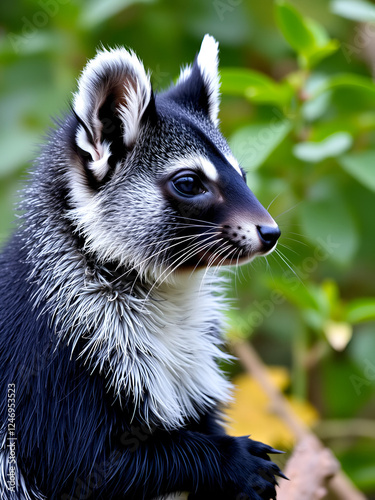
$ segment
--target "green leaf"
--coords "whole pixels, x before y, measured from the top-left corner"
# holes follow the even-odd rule
[[[292,125],[290,121],[282,117],[276,116],[268,122],[254,124],[241,128],[233,134],[229,141],[234,154],[240,161],[243,168],[249,171],[254,170],[261,166],[269,156],[285,138],[291,129]]]
[[[258,103],[272,103],[283,106],[289,102],[293,94],[291,87],[286,83],[280,85],[267,76],[257,71],[243,68],[224,68],[221,72],[221,92],[224,94],[241,96]]]
[[[118,14],[127,8],[135,4],[142,3],[151,3],[155,0],[108,0],[104,2],[101,0],[90,0],[84,4],[79,21],[79,25],[87,29],[92,29]]]
[[[375,192],[375,150],[370,150],[366,151],[356,152],[345,155],[338,159],[340,166],[367,188]]]
[[[314,41],[314,45],[322,47],[327,44],[330,40],[328,34],[322,25],[321,25],[314,20],[309,18],[305,18],[304,21],[312,34],[313,34]]]
[[[374,326],[373,322],[369,321],[370,322],[362,322],[361,325],[357,325],[355,329],[354,335],[351,343],[348,352],[352,360],[356,362],[358,366],[363,366],[363,361],[367,358],[369,353],[375,352],[375,345]]]
[[[330,91],[319,93],[315,98],[315,91],[321,87],[326,83],[327,75],[315,72],[314,71],[304,83],[304,91],[309,98],[302,104],[301,110],[304,118],[308,121],[314,121],[324,115],[327,111],[329,107],[332,92]]]
[[[342,73],[344,74],[335,75],[331,77],[326,79],[323,84],[316,89],[315,90],[311,97],[316,97],[324,92],[328,90],[339,88],[343,88],[347,87],[351,89],[366,93],[375,98],[375,85],[371,78],[360,75],[349,73]]]
[[[312,32],[306,21],[300,13],[290,4],[283,0],[276,1],[276,18],[278,26],[284,37],[291,46],[293,48],[299,53],[308,53],[314,50],[315,42],[314,35]]]
[[[303,116],[306,120],[311,122],[316,120],[322,117],[326,113],[330,103],[331,96],[331,92],[325,92],[310,100],[310,99],[305,102],[302,107],[302,112]]]
[[[286,269],[282,276],[279,278],[276,277],[268,279],[268,285],[270,289],[273,289],[291,303],[295,305],[299,310],[319,312],[319,305],[316,300],[316,294],[312,291],[312,287],[308,284],[306,286],[303,280],[298,276],[298,268],[295,275],[292,270]]]
[[[346,132],[338,132],[321,141],[317,142],[302,142],[295,145],[293,149],[293,154],[300,160],[314,163],[319,162],[327,158],[339,156],[351,147],[353,141],[351,135]]]
[[[329,56],[338,50],[340,43],[336,40],[330,38],[324,27],[312,19],[306,18],[305,21],[308,27],[313,35],[314,39],[314,46],[312,50],[308,53],[309,63],[310,66],[314,66],[323,59]]]
[[[276,84],[272,79],[260,72],[244,68],[225,68],[221,70],[221,91],[224,93],[243,96],[249,87],[272,89]]]
[[[353,324],[359,323],[367,321],[375,321],[375,298],[361,298],[352,301],[347,305],[346,312],[346,320]]]
[[[320,47],[316,47],[313,53],[309,54],[308,58],[309,66],[315,66],[322,60],[328,57],[338,50],[341,44],[336,40],[329,40],[325,45]]]
[[[317,265],[327,259],[331,259],[342,265],[348,265],[353,257],[358,247],[359,239],[357,225],[347,205],[346,201],[332,185],[324,186],[317,185],[317,189],[321,192],[328,186],[327,192],[322,196],[307,200],[302,204],[299,213],[300,224],[304,229],[304,233],[308,238],[316,247],[314,254]]]
[[[375,6],[369,2],[362,0],[335,0],[331,2],[331,11],[335,14],[355,21],[364,22],[375,22]]]
[[[339,42],[336,40],[331,40],[328,35],[323,26],[311,19],[303,17],[296,8],[284,0],[278,0],[276,3],[276,19],[280,30],[287,41],[296,51],[300,57],[302,67],[311,67],[315,65],[323,59],[329,56],[339,48]]]
[[[331,358],[327,358],[324,363],[319,365],[319,371],[324,382],[321,386],[322,398],[325,410],[325,418],[337,418],[352,417],[356,414],[367,399],[371,396],[373,381],[365,384],[358,389],[356,385],[357,380],[364,381],[363,372],[356,364],[345,357],[341,357],[339,362]]]

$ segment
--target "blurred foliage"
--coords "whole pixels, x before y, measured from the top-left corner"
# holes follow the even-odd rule
[[[2,153],[0,168],[0,238],[3,242],[12,229],[13,206],[20,180],[37,151],[36,146],[54,116],[66,110],[79,73],[88,58],[93,56],[97,47],[123,45],[133,48],[151,70],[153,85],[157,90],[167,87],[177,75],[181,65],[191,61],[205,32],[209,32],[219,40],[221,49],[222,89],[221,127],[239,160],[248,172],[248,184],[281,225],[282,237],[275,253],[240,269],[233,278],[233,296],[239,296],[239,307],[230,313],[230,335],[250,338],[268,364],[283,364],[291,374],[291,397],[316,408],[322,423],[340,419],[344,422],[372,421],[375,410],[375,261],[375,194],[375,86],[372,78],[375,67],[375,6],[366,0],[302,0],[288,1],[212,0],[206,2],[174,0],[16,0],[0,3],[0,149]],[[373,447],[374,431],[367,436],[343,431],[342,435],[324,435],[353,480],[370,495],[375,495],[375,457],[369,450]],[[264,431],[254,422],[251,432],[255,438]],[[233,375],[241,369],[237,364],[226,367]],[[247,397],[255,405],[256,395]]]
[[[250,428],[252,433],[255,430],[257,440],[269,443],[273,446],[282,449],[289,449],[293,448],[294,442],[294,437],[292,432],[287,426],[279,417],[272,413],[272,407],[269,399],[257,381],[246,374],[242,374],[234,378],[235,390],[234,395],[235,401],[228,409],[226,413],[229,419],[228,424],[228,432],[232,435],[240,436],[249,434]],[[292,396],[288,396],[288,401],[293,411],[299,418],[303,422],[308,426],[312,426],[318,422],[318,414],[315,408],[305,400],[304,402]],[[290,381],[288,371],[283,367],[271,367],[268,372],[271,381],[279,390],[284,391],[289,387]]]

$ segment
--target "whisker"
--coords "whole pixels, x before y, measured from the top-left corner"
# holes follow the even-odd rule
[[[303,237],[305,236],[301,233],[291,232],[293,231],[287,231],[289,232],[285,233],[289,235],[290,234],[301,237]]]
[[[173,261],[162,273],[154,283],[151,287],[147,295],[145,300],[147,299],[151,292],[156,286],[160,287],[166,280],[177,268],[179,266],[184,262],[193,256],[195,253],[200,252],[208,246],[212,245],[212,241],[207,242],[208,239],[212,237],[212,235],[210,235],[205,242],[197,242],[180,251],[176,254],[183,252],[182,255]],[[162,276],[170,269],[172,270],[165,276],[161,282],[159,281]],[[202,246],[200,249],[200,244]]]
[[[207,263],[206,269],[202,279],[202,284],[207,274],[211,266],[212,268],[213,263],[224,247],[228,245],[228,241],[223,239],[222,243],[219,246],[213,253],[209,259]]]
[[[283,212],[279,214],[275,217],[275,220],[288,213],[292,210],[294,210],[296,207],[302,203],[302,201],[301,201],[297,203],[293,206],[289,208]]]
[[[190,239],[191,238],[198,237],[203,234],[207,234],[211,229],[210,227],[208,230],[202,233],[195,235],[191,235],[175,236],[170,238],[164,239],[162,243],[164,244],[170,242],[172,242],[178,240]],[[159,244],[160,246],[160,242],[154,242],[147,245],[142,245],[142,249],[147,248],[158,245]],[[172,245],[169,245],[168,248],[171,248]],[[183,244],[183,241],[178,242]],[[218,232],[214,234],[219,234]]]
[[[283,240],[288,240],[293,241],[300,244],[305,246],[307,247],[310,246],[306,243],[301,241],[294,238],[290,238],[290,237],[283,236]]]
[[[179,227],[184,227],[197,228],[195,227],[212,228],[219,229],[219,226],[216,224],[209,225],[207,224],[199,224],[185,223],[177,221],[173,222],[167,222],[162,225],[166,226],[169,225],[176,229],[181,228]]]
[[[238,295],[238,282],[240,279],[240,272],[236,272],[234,275],[234,282],[236,294],[237,297]],[[239,252],[237,257],[236,266],[235,264],[236,270],[239,269],[240,265],[239,267],[240,252]]]
[[[162,249],[155,253],[154,253],[143,260],[128,270],[127,270],[120,276],[115,279],[111,284],[115,283],[117,281],[122,278],[127,274],[141,267],[148,261],[151,259],[155,258],[155,256],[159,255],[162,253],[167,251],[175,246],[191,240],[197,239],[199,237],[203,235],[205,237],[206,233],[202,233],[204,234],[190,235],[186,236],[184,241],[179,241]],[[207,233],[210,236],[216,236],[220,234],[220,232],[212,233],[210,233],[211,229],[210,227],[208,231],[207,229]]]
[[[282,193],[278,193],[269,204],[267,207],[267,210],[268,212],[271,206],[281,194]]]
[[[236,253],[239,249],[235,247],[233,249],[233,247],[229,249],[229,250],[219,262],[216,266],[216,268],[214,272],[214,274],[217,274],[222,266],[223,266],[225,261],[228,259],[231,254],[232,253]],[[229,261],[232,262],[232,259]]]
[[[189,249],[189,251],[187,251],[181,256],[172,263],[163,273],[163,275],[166,271],[170,270],[169,271],[160,282],[160,276],[155,282],[150,289],[149,293],[147,295],[145,301],[148,297],[152,291],[155,287],[160,287],[167,280],[169,276],[175,272],[177,268],[192,257],[197,251],[197,249],[192,249],[194,250]],[[199,248],[199,251],[202,251],[206,246],[210,246],[210,244],[206,244],[203,248]]]
[[[287,228],[294,226],[299,227],[304,227],[304,224],[300,223],[296,223],[290,222],[289,221],[284,223],[280,222],[280,223],[278,222],[279,227],[282,228],[284,227]]]
[[[189,220],[190,225],[192,225],[191,222],[199,222],[204,223],[205,226],[208,226],[217,227],[217,224],[212,222],[194,218],[190,219],[191,218],[175,215],[173,215],[172,218],[175,219]]]
[[[298,252],[286,245],[279,242],[278,245],[279,246],[280,246],[287,249],[288,250],[296,254],[297,255],[299,255]]]
[[[267,264],[267,269],[271,276],[271,278],[273,282],[274,283],[275,283],[275,279],[272,271],[272,268],[267,257],[269,256],[265,256],[266,266]]]
[[[274,253],[279,257],[290,270],[293,273],[303,286],[305,286],[305,285],[298,274],[297,274],[288,262],[288,260],[280,251],[276,249]]]

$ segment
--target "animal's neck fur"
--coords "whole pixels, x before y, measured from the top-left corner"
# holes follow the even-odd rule
[[[125,277],[110,279],[110,273],[102,266],[91,267],[81,252],[73,249],[66,233],[34,235],[29,257],[34,269],[29,279],[38,283],[35,302],[43,304],[44,311],[51,319],[51,325],[61,342],[66,342],[87,366],[88,370],[98,369],[107,380],[108,391],[112,391],[122,401],[128,401],[137,407],[137,413],[149,424],[161,425],[169,429],[178,427],[218,402],[228,402],[231,386],[223,377],[217,365],[217,359],[227,357],[220,349],[222,342],[218,333],[222,325],[222,311],[225,303],[218,293],[221,284],[214,286],[211,278],[201,271],[176,274],[173,279],[159,286],[134,281]]]

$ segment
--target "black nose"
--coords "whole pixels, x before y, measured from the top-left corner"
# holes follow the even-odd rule
[[[262,244],[265,251],[267,251],[274,247],[277,241],[280,236],[281,232],[278,226],[257,226],[257,230]]]

